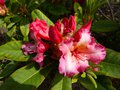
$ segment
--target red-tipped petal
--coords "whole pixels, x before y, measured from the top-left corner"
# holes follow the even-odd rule
[[[50,26],[49,30],[49,34],[50,40],[54,43],[60,43],[62,40],[62,36],[55,26],[53,27],[54,26]]]
[[[90,30],[92,22],[92,20],[90,20],[87,24],[83,25],[75,34],[74,37],[75,41],[79,42],[78,41],[82,38],[81,37],[85,39],[84,40],[88,39],[86,38],[91,39],[89,38],[90,36]],[[83,35],[84,34],[86,35]],[[84,39],[82,39],[82,40],[83,40]]]
[[[60,31],[61,31],[61,24],[60,20],[56,20],[58,21],[55,23],[56,28]]]
[[[75,16],[70,16],[69,21],[69,26],[70,30],[75,31],[76,27],[76,23]]]

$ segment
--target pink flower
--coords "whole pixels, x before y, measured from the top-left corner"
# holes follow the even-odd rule
[[[54,43],[60,43],[62,40],[62,36],[58,30],[57,27],[53,26],[55,27],[51,26],[50,25],[49,34],[50,40]]]
[[[30,28],[31,36],[33,39],[38,40],[41,38],[46,39],[44,40],[49,40],[48,31],[49,29],[46,22],[43,20],[38,20],[36,17],[36,20],[30,24]]]
[[[37,43],[36,49],[37,47],[37,53],[36,57],[33,58],[33,60],[37,62],[40,66],[43,64],[44,56],[44,52],[49,49],[49,44],[46,43],[41,40],[40,39]]]
[[[50,26],[49,30],[49,34],[50,40],[54,43],[60,43],[62,40],[62,36],[66,36],[72,33],[73,35],[73,31],[74,32],[76,28],[76,24],[75,17],[74,16],[70,16],[69,20],[68,18],[63,18],[62,22],[61,23],[59,19],[55,24],[55,26]]]
[[[0,0],[0,4],[3,5],[4,5],[4,0]]]
[[[0,0],[0,15],[3,16],[4,16],[7,10],[4,0]]]
[[[36,45],[32,43],[25,43],[27,44],[23,44],[22,47],[23,52],[25,55],[32,54],[37,52],[36,47]]]
[[[104,60],[105,56],[106,56],[106,52],[105,47],[101,45],[96,43],[94,39],[95,38],[91,36],[90,29],[92,21],[91,21],[84,25],[74,34],[76,27],[75,19],[72,15],[70,18],[71,19],[64,18],[62,22],[63,23],[57,22],[54,27],[56,27],[61,30],[58,30],[57,29],[57,34],[58,32],[59,31],[59,34],[61,31],[61,34],[63,37],[62,41],[59,42],[59,49],[62,53],[59,60],[59,72],[65,76],[71,77],[76,74],[84,72],[89,66],[89,61],[93,62],[93,63],[97,64],[101,61]],[[54,41],[54,38],[59,37],[54,35],[52,38]],[[51,30],[53,30],[55,31],[53,27]],[[51,34],[49,33],[49,35],[53,35]]]
[[[63,34],[65,35],[75,31],[76,27],[76,23],[75,18],[74,16],[70,16],[70,18],[69,19],[65,18],[64,17],[62,21],[63,29]]]

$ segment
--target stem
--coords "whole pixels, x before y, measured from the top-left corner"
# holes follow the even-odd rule
[[[98,9],[99,11],[106,19],[111,20],[110,18],[103,13],[101,9]]]
[[[115,19],[113,12],[112,7],[109,1],[110,0],[107,0],[108,5],[110,9],[112,17],[112,20],[116,20]]]

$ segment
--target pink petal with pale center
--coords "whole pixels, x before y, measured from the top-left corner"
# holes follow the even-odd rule
[[[90,54],[89,53],[90,61],[96,64],[99,64],[100,61],[104,60],[106,55],[106,51],[105,47],[100,44],[96,44],[96,43],[93,45],[88,45],[89,52]]]
[[[89,66],[87,59],[88,59],[85,55],[80,53],[76,53],[75,51],[69,51],[72,49],[66,45],[71,45],[69,44],[63,44],[65,43],[61,44],[60,49],[62,51],[62,55],[59,62],[60,62],[59,67],[59,72],[62,74],[64,74],[64,76],[72,77],[74,75],[79,73],[80,72],[84,72]]]
[[[91,42],[91,36],[90,29],[92,22],[93,21],[89,21],[88,23],[84,25],[75,33],[74,37],[75,41],[79,42],[79,44],[87,44]]]
[[[77,67],[76,63],[74,59],[74,57],[72,57],[71,52],[70,52],[68,47],[65,45],[64,45],[60,47],[61,52],[62,50],[62,55],[59,61],[60,62],[59,65],[59,72],[62,74],[64,74],[64,76],[72,77],[74,75],[79,73],[77,69]]]

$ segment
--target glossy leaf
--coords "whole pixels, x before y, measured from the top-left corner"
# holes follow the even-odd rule
[[[11,63],[7,64],[0,74],[0,79],[4,78],[10,75],[16,68],[18,64],[13,62],[9,62]]]
[[[75,2],[74,5],[74,10],[76,13],[80,13],[81,16],[83,13],[82,7],[81,7],[79,3]]]
[[[15,71],[4,83],[0,88],[0,90],[36,90],[36,89],[44,80],[48,74],[51,69],[52,69],[51,65],[42,69],[36,69],[35,64],[31,63],[32,64],[29,64]]]
[[[114,51],[116,50],[108,49],[107,48],[107,53],[106,57],[104,61],[107,62],[111,63],[112,64],[120,65],[120,52]]]
[[[0,60],[6,59],[10,60],[19,61],[26,61],[30,58],[29,57],[24,55],[21,49],[22,45],[22,42],[18,41],[13,41],[9,42],[1,46],[0,47]]]
[[[51,90],[72,90],[72,85],[71,78],[65,77],[61,75],[58,73],[57,72],[56,76],[53,81],[52,85]]]
[[[107,55],[105,60],[103,60],[105,61],[100,63],[101,67],[99,67],[99,72],[98,70],[97,74],[108,76],[115,78],[120,78],[120,53],[110,49],[107,49]]]
[[[114,21],[103,20],[99,20],[101,21],[98,21],[95,23],[94,24],[92,27],[92,30],[96,32],[109,32],[113,31],[118,30],[118,29],[120,25]]]
[[[80,74],[73,76],[72,79],[72,83],[76,83],[77,82],[79,77],[78,78],[79,75]]]
[[[100,70],[96,73],[99,75],[103,75],[115,78],[120,78],[120,65],[110,63],[106,62],[101,62],[100,66],[101,65],[102,66],[98,69]]]
[[[78,82],[84,86],[87,90],[116,90],[112,85],[112,84],[111,80],[107,77],[100,77],[102,76],[98,77],[98,79],[96,79],[97,84],[97,88],[94,87],[94,86],[88,77],[84,78],[82,78],[80,77]]]
[[[48,25],[54,25],[52,21],[45,15],[40,11],[40,10],[37,9],[33,10],[31,14],[34,21],[36,18],[45,20],[46,21]]]
[[[14,36],[13,35],[16,31],[16,26],[13,26],[7,33],[8,36],[10,37]]]
[[[23,18],[23,20],[21,22],[20,28],[21,32],[24,37],[24,41],[28,41],[29,28],[29,20],[27,19],[25,18],[27,17]]]
[[[52,4],[48,5],[48,12],[52,14],[53,15],[59,15],[57,16],[62,15],[70,13],[69,12],[66,8],[65,6],[60,4],[61,5],[57,4],[59,5],[50,5]]]

